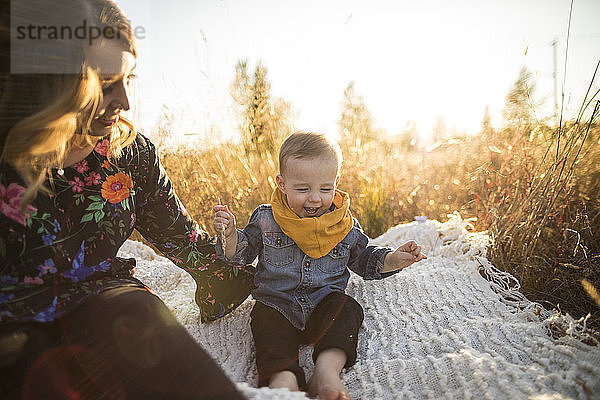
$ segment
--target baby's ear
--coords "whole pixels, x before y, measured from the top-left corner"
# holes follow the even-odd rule
[[[275,180],[277,185],[280,190],[284,193],[285,193],[285,182],[283,177],[281,174],[277,174]]]

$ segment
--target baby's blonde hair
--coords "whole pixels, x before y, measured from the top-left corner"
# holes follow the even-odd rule
[[[297,131],[286,138],[280,147],[279,158],[280,173],[284,174],[287,165],[287,161],[294,158],[301,159],[313,159],[322,156],[330,156],[336,161],[339,174],[343,160],[340,147],[337,143],[323,134],[313,132]]]

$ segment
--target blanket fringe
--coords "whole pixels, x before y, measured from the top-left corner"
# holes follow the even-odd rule
[[[487,244],[485,238],[480,237],[481,233],[469,233],[466,227],[472,227],[468,220],[463,220],[458,212],[448,215],[450,224],[455,227],[462,227],[462,235],[471,247],[464,253],[478,263],[478,270],[480,274],[489,284],[492,291],[499,295],[501,302],[516,312],[522,312],[530,314],[532,320],[539,319],[546,327],[550,335],[556,338],[567,336],[592,345],[600,345],[600,333],[594,331],[587,327],[587,321],[591,315],[575,319],[567,313],[563,313],[558,309],[548,310],[541,304],[529,300],[520,292],[521,286],[517,278],[507,272],[499,270],[486,258],[487,247],[491,243],[487,235]]]

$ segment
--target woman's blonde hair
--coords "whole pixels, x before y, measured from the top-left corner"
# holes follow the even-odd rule
[[[97,138],[89,135],[92,119],[102,100],[101,84],[97,72],[87,62],[84,55],[77,62],[79,73],[10,73],[7,65],[10,56],[3,54],[3,70],[0,76],[0,156],[2,161],[11,164],[26,183],[27,188],[22,201],[23,208],[41,191],[48,192],[43,184],[51,167],[61,166],[71,146],[80,146],[86,143],[93,144]],[[70,12],[73,20],[83,20],[90,24],[112,27],[119,33],[114,40],[118,40],[123,50],[137,56],[135,40],[131,26],[121,9],[111,0],[63,0],[59,2],[44,0],[40,6],[51,12]],[[120,157],[124,147],[134,141],[136,133],[132,124],[123,118],[111,132],[108,156],[112,158]],[[10,25],[5,26],[9,9],[2,10],[1,43],[4,49],[10,48]],[[74,60],[72,51],[63,61],[72,64]],[[80,41],[81,47],[87,45],[87,41]],[[19,2],[11,2],[15,8],[19,6]],[[85,54],[85,49],[78,49],[80,54]]]
[[[342,154],[340,147],[337,143],[323,134],[313,132],[297,131],[286,138],[282,144],[279,153],[279,159],[280,173],[284,174],[286,167],[287,161],[294,158],[303,159],[312,159],[321,156],[330,156],[336,161],[339,173],[343,161]]]

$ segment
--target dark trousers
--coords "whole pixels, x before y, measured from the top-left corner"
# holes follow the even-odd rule
[[[298,348],[300,344],[314,344],[313,357],[314,363],[322,351],[329,348],[339,348],[345,351],[347,358],[345,367],[351,366],[355,363],[358,331],[364,318],[363,308],[352,297],[340,292],[334,292],[325,297],[317,306],[309,318],[304,331],[298,330],[278,311],[257,301],[251,313],[251,327],[255,343],[257,366],[259,377],[259,386],[266,386],[273,374],[285,370],[294,372],[301,390],[306,390],[306,379],[303,369],[299,366]]]
[[[100,295],[93,295],[72,312],[51,323],[0,324],[0,398],[5,399],[232,399],[244,399],[220,368],[176,320],[161,300],[143,288],[125,287],[108,290]]]

